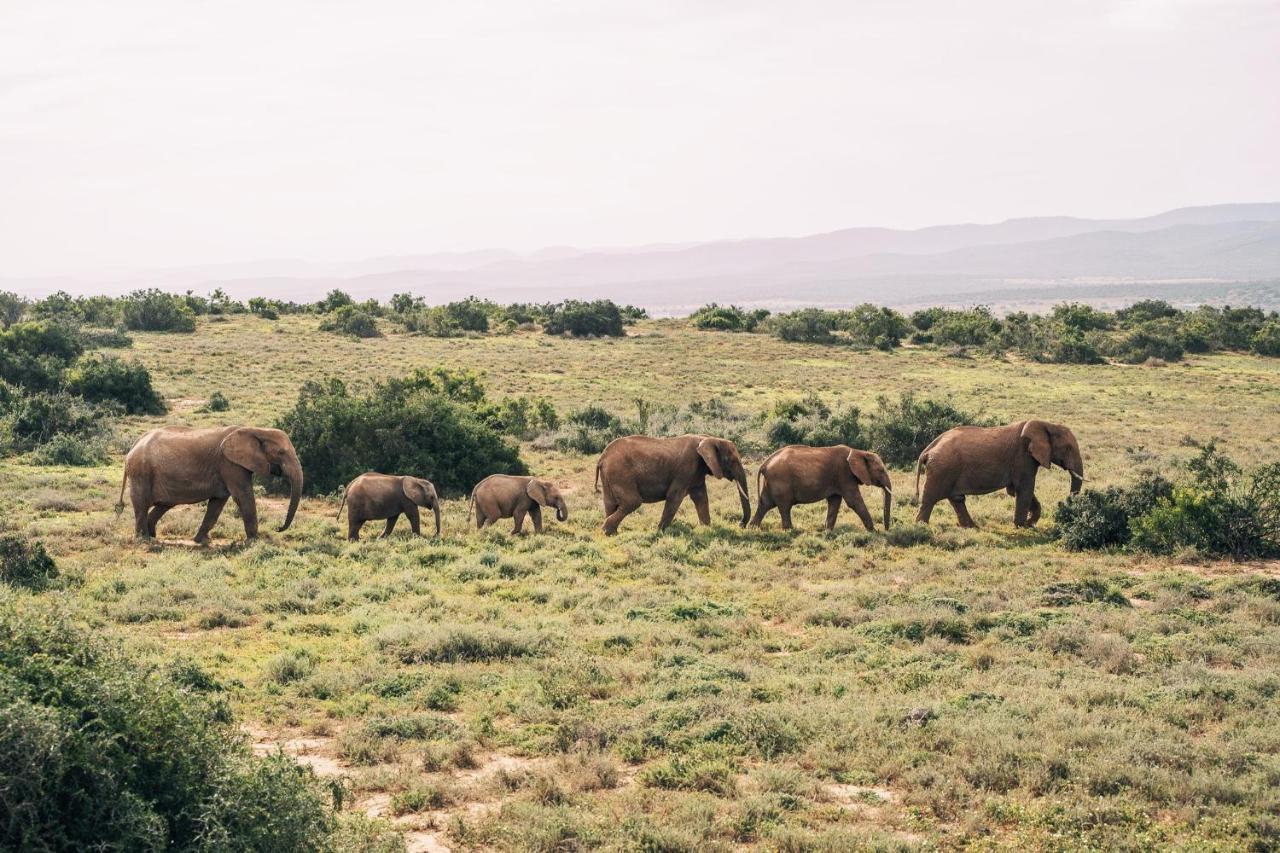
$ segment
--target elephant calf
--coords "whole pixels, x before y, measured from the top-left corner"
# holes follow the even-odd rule
[[[557,486],[548,480],[524,476],[495,474],[486,478],[473,489],[471,499],[474,503],[477,528],[482,529],[491,525],[500,518],[514,518],[513,534],[521,534],[526,513],[531,519],[536,533],[542,533],[542,506],[555,507],[557,521],[564,522],[568,520],[568,509],[564,498]]]
[[[348,510],[348,540],[358,542],[360,529],[367,520],[386,519],[383,538],[391,534],[400,515],[404,514],[408,518],[413,534],[420,535],[419,507],[433,509],[436,537],[441,534],[441,519],[440,500],[434,485],[428,480],[410,476],[387,475],[371,472],[359,476],[347,486],[336,517],[340,517],[345,504]]]
[[[883,519],[886,530],[891,524],[892,484],[886,468],[877,454],[843,445],[824,447],[790,445],[777,451],[762,463],[758,472],[758,506],[750,525],[759,527],[764,516],[774,507],[778,507],[784,531],[792,529],[791,510],[793,505],[827,500],[826,530],[833,530],[843,500],[858,516],[868,531],[874,529],[874,522],[860,493],[860,485],[875,485],[884,491]]]
[[[1016,526],[1034,526],[1041,514],[1041,507],[1033,492],[1038,470],[1056,464],[1071,473],[1071,493],[1078,493],[1084,480],[1082,457],[1076,438],[1068,427],[1039,420],[1029,420],[998,427],[957,427],[936,438],[919,456],[916,468],[916,495],[920,498],[920,473],[926,471],[925,487],[916,521],[927,524],[934,505],[944,498],[951,503],[961,527],[977,527],[964,505],[966,496],[984,494],[1004,489],[1015,498],[1014,522]]]

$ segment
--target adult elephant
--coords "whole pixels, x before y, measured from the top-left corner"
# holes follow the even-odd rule
[[[135,535],[140,538],[155,537],[158,520],[174,506],[208,501],[205,517],[194,539],[198,543],[208,542],[209,533],[230,497],[240,511],[247,539],[258,535],[258,521],[252,476],[283,475],[290,483],[290,500],[285,520],[279,531],[287,530],[293,522],[303,488],[303,474],[298,456],[288,436],[281,430],[240,426],[209,428],[170,427],[157,428],[144,435],[126,455],[120,502],[122,506],[127,482],[135,518]]]
[[[794,505],[826,500],[828,506],[826,529],[833,530],[842,500],[857,514],[867,530],[874,530],[874,522],[860,493],[860,486],[873,485],[883,489],[883,522],[886,529],[891,525],[892,483],[885,465],[877,454],[843,445],[820,447],[789,445],[778,450],[761,464],[757,477],[758,504],[751,526],[759,527],[764,516],[774,507],[778,508],[784,530],[792,530],[791,509]]]
[[[369,472],[356,477],[346,488],[336,517],[340,517],[344,504],[348,511],[348,540],[358,542],[360,530],[366,521],[374,519],[385,519],[383,539],[391,534],[400,515],[406,515],[414,535],[421,535],[419,507],[432,509],[434,514],[435,535],[439,538],[441,531],[441,517],[440,500],[434,484],[423,478]]]
[[[472,490],[471,499],[474,503],[476,524],[479,529],[489,526],[501,518],[513,518],[513,534],[521,534],[526,514],[531,519],[536,534],[542,532],[542,507],[554,507],[558,521],[565,522],[569,516],[565,498],[557,486],[549,480],[527,476],[493,474],[482,481]]]
[[[689,496],[694,504],[701,524],[711,524],[705,478],[709,476],[735,481],[739,494],[742,513],[741,525],[747,525],[751,510],[747,489],[746,472],[736,446],[726,439],[698,434],[690,434],[676,437],[662,438],[634,435],[616,439],[605,448],[596,467],[596,491],[602,493],[605,517],[603,532],[613,535],[624,518],[644,503],[665,502],[658,530],[668,527],[685,497]]]
[[[1076,437],[1066,426],[1041,420],[1029,420],[998,427],[958,427],[941,434],[920,454],[916,468],[916,495],[920,498],[920,473],[926,471],[926,481],[916,521],[927,524],[934,505],[943,498],[950,502],[962,527],[976,527],[965,505],[966,496],[990,493],[1003,488],[1015,499],[1014,522],[1016,526],[1034,526],[1041,514],[1041,506],[1033,491],[1038,470],[1055,464],[1071,473],[1071,494],[1077,494],[1084,480],[1082,457]]]

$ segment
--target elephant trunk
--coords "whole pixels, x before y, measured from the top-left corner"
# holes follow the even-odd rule
[[[887,487],[882,487],[883,493],[883,519],[884,527],[887,531],[891,525],[892,506],[893,496],[892,490]]]
[[[1074,495],[1079,493],[1085,478],[1075,472],[1069,472],[1071,475],[1071,480],[1070,493]]]
[[[751,517],[751,507],[747,485],[747,478],[745,469],[739,471],[735,480],[738,489],[742,513],[741,526],[745,528],[749,522]]]
[[[566,522],[568,519],[568,514],[567,505],[563,498],[560,498],[556,504],[556,517],[559,522]]]
[[[432,505],[435,528],[435,534],[436,538],[439,538],[441,534],[441,512],[439,499],[437,498]]]
[[[296,512],[299,505],[303,486],[303,475],[300,463],[294,455],[283,468],[284,476],[290,481],[290,500],[285,520],[278,532],[286,531],[291,525],[295,517]]]

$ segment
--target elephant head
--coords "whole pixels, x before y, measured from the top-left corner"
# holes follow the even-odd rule
[[[1071,494],[1079,493],[1084,478],[1082,457],[1076,438],[1070,429],[1062,425],[1038,420],[1026,421],[1021,433],[1021,438],[1023,445],[1036,464],[1048,470],[1054,463],[1071,474]]]
[[[439,537],[441,533],[441,517],[440,500],[434,485],[428,480],[415,477],[406,476],[402,478],[401,487],[406,497],[416,505],[434,510],[435,536]]]
[[[303,473],[297,454],[287,434],[280,430],[267,428],[240,427],[228,435],[221,443],[221,451],[225,459],[260,476],[274,475],[286,477],[290,484],[290,499],[285,520],[278,530],[282,533],[291,526],[298,507],[303,486]]]
[[[890,476],[881,458],[874,452],[855,449],[851,449],[847,457],[847,462],[851,471],[860,484],[876,486],[883,490],[883,521],[885,529],[890,528],[893,491]]]
[[[708,437],[702,439],[697,446],[697,452],[709,470],[712,476],[733,481],[737,485],[742,512],[741,526],[745,527],[750,520],[751,508],[747,486],[747,475],[739,453],[734,443],[722,438]]]
[[[568,520],[568,511],[566,501],[557,486],[549,481],[541,479],[531,479],[526,488],[526,492],[540,507],[553,506],[556,511],[556,519],[562,523]]]

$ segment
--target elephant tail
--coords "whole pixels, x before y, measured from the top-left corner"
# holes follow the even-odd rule
[[[469,495],[468,504],[467,516],[469,519],[472,515],[476,489],[478,488],[478,483],[477,486],[472,489]]]
[[[341,501],[337,512],[335,516],[335,520],[339,519],[343,510],[347,496],[345,488],[344,490]]]
[[[598,494],[601,493],[600,482],[602,467],[602,457],[597,463],[595,471],[595,475],[594,492]]]
[[[120,515],[124,509],[124,494],[126,485],[128,478],[128,470],[126,466],[122,476],[120,493],[116,506],[116,516]]]
[[[918,457],[915,473],[915,492],[916,500],[919,501],[920,479],[922,468],[927,464],[928,448]]]

